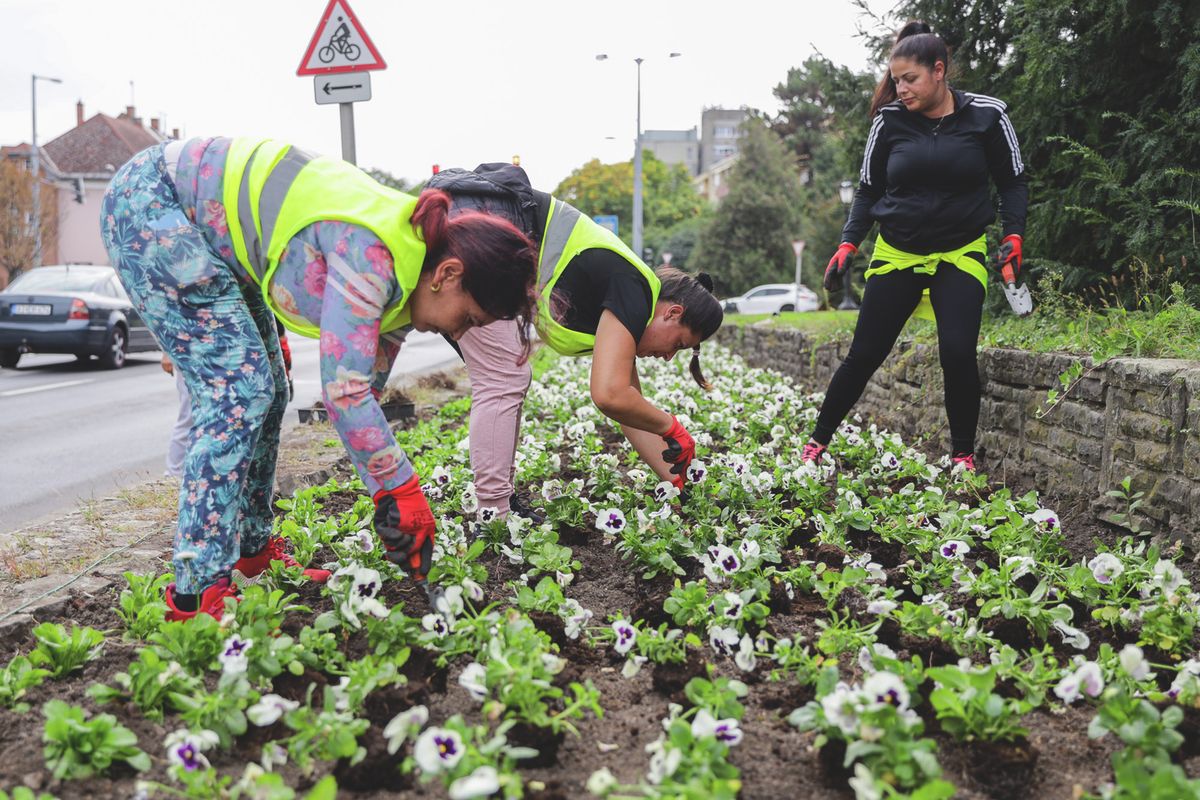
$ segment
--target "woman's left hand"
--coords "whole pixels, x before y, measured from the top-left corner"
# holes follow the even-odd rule
[[[1003,238],[999,248],[995,255],[995,261],[1005,283],[1015,283],[1019,277],[1022,267],[1022,236],[1012,234]]]
[[[695,444],[693,439],[676,417],[672,416],[672,425],[668,431],[661,436],[667,447],[662,454],[664,460],[674,465],[669,472],[683,479],[688,466],[695,456]]]

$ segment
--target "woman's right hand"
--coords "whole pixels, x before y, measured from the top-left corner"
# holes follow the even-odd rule
[[[424,581],[430,569],[436,529],[434,518],[428,502],[420,488],[418,476],[414,474],[410,480],[395,489],[378,491],[374,497],[375,506],[374,525],[375,531],[385,547],[387,559],[408,570],[416,582]]]
[[[672,416],[672,425],[661,437],[668,447],[662,453],[663,459],[672,465],[670,472],[681,479],[685,478],[687,468],[695,456],[695,444],[693,439],[676,417]]]
[[[854,245],[848,242],[843,242],[828,263],[824,276],[824,288],[828,291],[834,291],[840,288],[841,277],[846,271],[852,258],[858,251]]]

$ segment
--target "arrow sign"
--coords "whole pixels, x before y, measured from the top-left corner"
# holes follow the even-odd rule
[[[363,102],[368,101],[372,98],[370,74],[364,72],[355,74],[341,75],[317,75],[314,79],[314,96],[317,104],[329,104]]]

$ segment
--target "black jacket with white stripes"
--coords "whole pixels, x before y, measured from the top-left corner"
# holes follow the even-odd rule
[[[886,242],[904,251],[920,255],[960,248],[981,236],[996,214],[990,183],[998,187],[1003,235],[1024,234],[1028,197],[1027,179],[1017,139],[1002,100],[952,89],[956,110],[940,121],[909,110],[898,100],[882,107],[871,126],[855,198],[841,240],[858,246],[876,221]]]

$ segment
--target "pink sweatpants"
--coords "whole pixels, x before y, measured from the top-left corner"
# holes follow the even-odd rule
[[[518,323],[514,321],[498,321],[488,326],[470,329],[458,342],[464,358],[471,383],[472,401],[469,427],[471,464],[475,475],[476,494],[481,508],[491,507],[507,513],[513,488],[514,462],[523,402],[531,381],[531,368],[528,362],[519,363],[522,355],[518,333]]]

